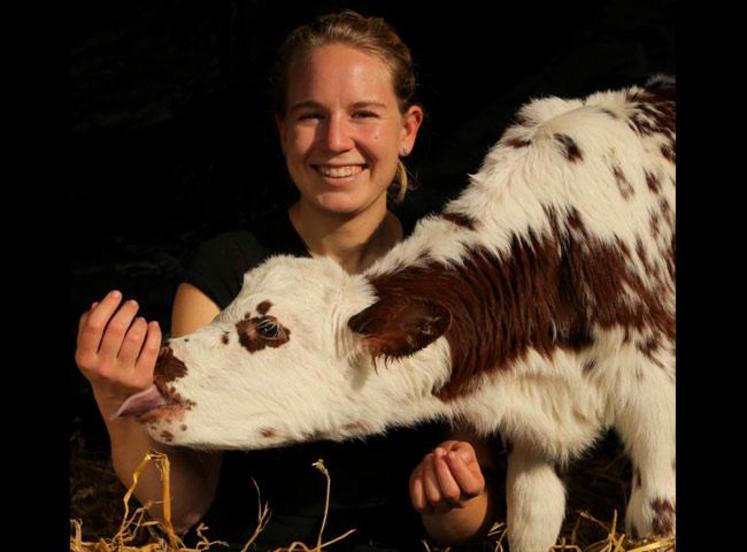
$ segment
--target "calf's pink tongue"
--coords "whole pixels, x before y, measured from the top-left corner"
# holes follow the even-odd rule
[[[158,390],[155,385],[153,385],[145,390],[135,394],[126,399],[111,419],[126,416],[136,416],[148,411],[168,404],[168,402]]]

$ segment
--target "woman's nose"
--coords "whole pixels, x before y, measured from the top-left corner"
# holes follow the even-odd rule
[[[352,148],[354,143],[349,125],[344,117],[333,115],[328,119],[326,127],[324,130],[325,134],[323,138],[327,147],[331,151],[346,151]]]

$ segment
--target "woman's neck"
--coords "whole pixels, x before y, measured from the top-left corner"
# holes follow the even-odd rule
[[[312,255],[329,257],[336,261],[349,273],[361,273],[402,239],[403,233],[399,220],[383,206],[373,206],[365,212],[354,215],[343,215],[320,210],[305,202],[301,199],[289,208],[288,213],[292,224],[307,246]]]

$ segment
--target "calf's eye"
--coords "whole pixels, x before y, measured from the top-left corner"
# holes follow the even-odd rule
[[[278,324],[273,320],[268,318],[264,318],[257,323],[256,327],[256,331],[263,337],[270,339],[277,338],[279,335],[280,329]]]

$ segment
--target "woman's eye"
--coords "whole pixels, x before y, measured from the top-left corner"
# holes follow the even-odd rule
[[[263,319],[257,323],[256,327],[256,331],[262,336],[266,338],[274,338],[278,337],[279,332],[279,328],[278,324],[273,321],[269,319]]]
[[[308,120],[321,119],[322,115],[318,113],[304,113],[299,116],[299,120],[303,121]]]

